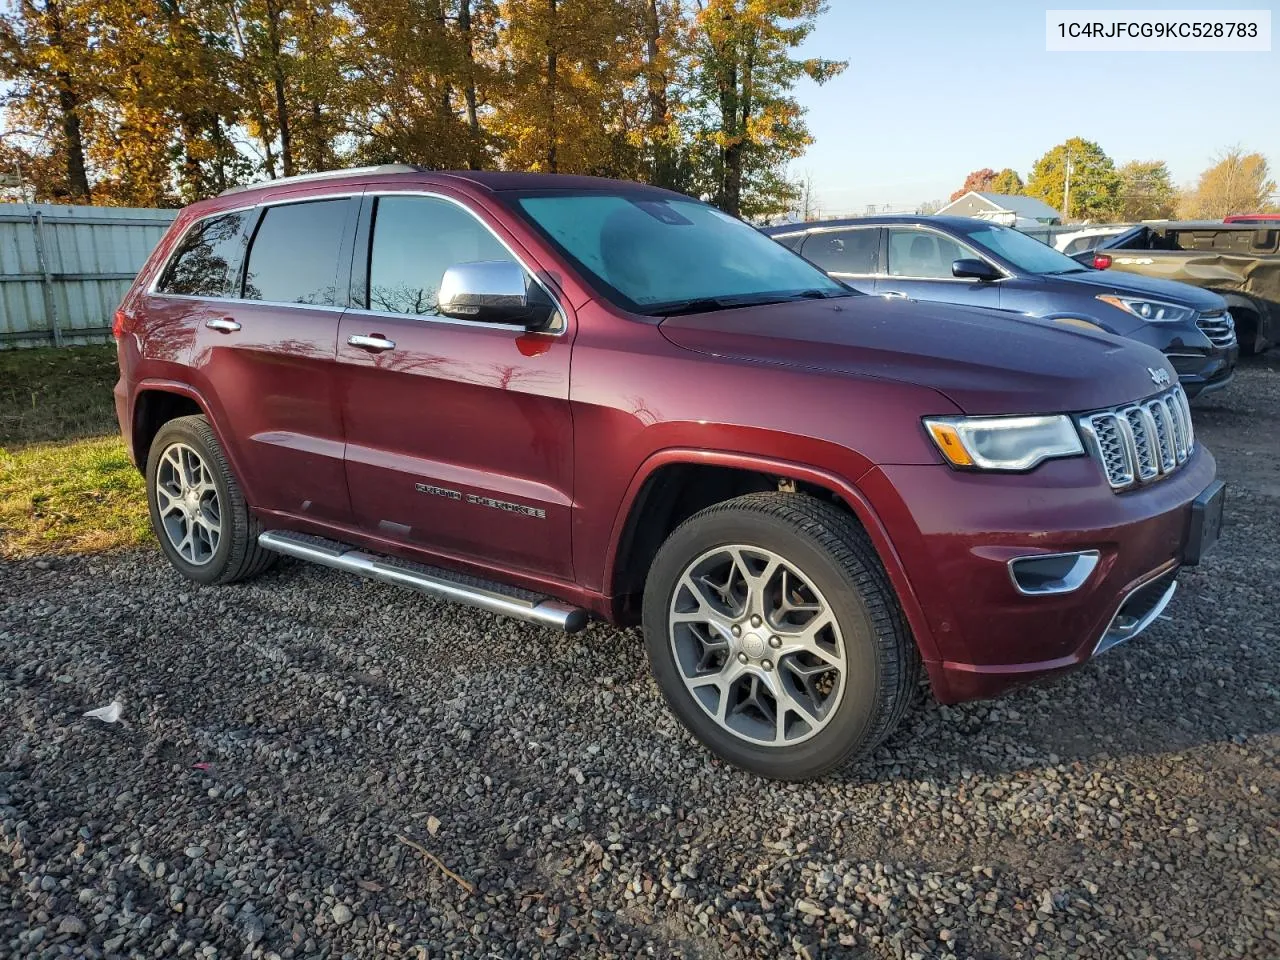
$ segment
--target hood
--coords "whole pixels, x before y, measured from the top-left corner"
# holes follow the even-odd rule
[[[912,383],[942,393],[969,415],[1079,412],[1131,402],[1159,391],[1148,368],[1164,369],[1174,384],[1178,378],[1161,353],[1141,344],[1102,333],[998,311],[943,304],[860,296],[828,300],[809,300],[668,318],[661,323],[661,332],[675,345],[705,354],[762,363],[804,367],[848,375]]]
[[[1088,287],[1094,296],[1109,294],[1125,296],[1144,296],[1193,308],[1201,312],[1226,309],[1226,302],[1217,293],[1179,282],[1157,279],[1126,272],[1109,270],[1090,270],[1085,273],[1047,276],[1046,280]],[[1114,256],[1118,256],[1120,252],[1108,251]]]

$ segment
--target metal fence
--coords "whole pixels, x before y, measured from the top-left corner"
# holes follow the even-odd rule
[[[72,206],[0,203],[0,349],[46,345],[65,345],[97,342],[109,338],[113,314],[135,275],[176,215],[175,210]]]

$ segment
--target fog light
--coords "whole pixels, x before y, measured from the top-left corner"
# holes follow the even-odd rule
[[[1052,554],[1043,554],[1014,558],[1008,562],[1011,579],[1019,593],[1026,595],[1049,595],[1070,593],[1082,586],[1099,563],[1100,553],[1096,550]]]

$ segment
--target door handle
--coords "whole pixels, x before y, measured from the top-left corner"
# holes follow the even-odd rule
[[[905,293],[897,291],[885,291],[880,293],[880,296],[887,299],[909,299],[908,295]]]
[[[396,345],[394,341],[375,334],[373,335],[353,335],[348,338],[348,344],[354,346],[377,352],[393,350]]]
[[[223,333],[231,333],[241,330],[241,324],[233,319],[228,317],[227,318],[213,319],[208,320],[205,324],[207,328]]]

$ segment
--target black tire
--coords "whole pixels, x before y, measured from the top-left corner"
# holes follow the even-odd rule
[[[682,723],[718,757],[745,769],[773,779],[798,780],[822,776],[866,755],[898,725],[914,696],[920,673],[919,655],[894,593],[869,538],[855,519],[832,504],[801,494],[759,493],[744,496],[706,508],[679,526],[659,549],[646,581],[643,605],[644,636],[652,672],[668,704]],[[799,566],[826,598],[844,639],[847,672],[845,692],[826,726],[803,742],[781,746],[765,746],[734,735],[706,713],[683,682],[672,649],[668,612],[679,580],[687,566],[710,549],[741,543],[768,550]]]
[[[226,584],[251,578],[264,572],[278,559],[278,555],[259,546],[257,539],[262,527],[249,511],[238,483],[212,429],[204,416],[194,415],[173,419],[162,426],[151,443],[145,473],[148,503],[153,530],[167,559],[185,577],[202,584]],[[157,477],[164,452],[179,442],[195,451],[207,466],[216,489],[221,515],[221,535],[211,558],[203,564],[193,564],[180,555],[164,529],[161,519],[157,493]]]

